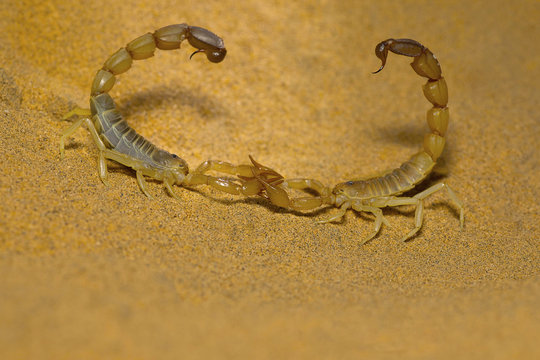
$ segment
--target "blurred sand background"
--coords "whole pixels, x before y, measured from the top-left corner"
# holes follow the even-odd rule
[[[415,358],[531,359],[540,355],[536,337],[540,331],[539,230],[540,165],[539,158],[540,3],[536,1],[226,1],[94,1],[86,6],[78,1],[4,1],[0,5],[0,160],[0,359],[130,358],[135,359],[212,358]],[[192,167],[209,158],[247,164],[249,154],[288,177],[313,177],[330,184],[396,167],[419,149],[427,126],[424,114],[430,106],[422,94],[423,80],[410,69],[409,59],[391,54],[384,72],[372,76],[380,63],[373,53],[375,45],[388,37],[416,39],[431,49],[439,59],[449,87],[451,119],[444,156],[449,174],[432,178],[419,188],[444,180],[455,189],[466,206],[465,230],[459,231],[457,212],[443,192],[426,200],[424,228],[410,243],[398,241],[413,225],[414,210],[408,208],[383,210],[392,227],[383,227],[379,236],[362,248],[357,244],[372,228],[372,217],[349,211],[343,223],[318,225],[314,222],[336,213],[333,208],[302,215],[271,206],[261,199],[230,196],[207,188],[177,190],[181,203],[168,196],[157,182],[148,183],[153,200],[141,194],[132,171],[111,164],[108,188],[97,176],[97,150],[85,128],[70,137],[64,161],[58,155],[59,134],[70,125],[59,118],[76,105],[87,107],[91,80],[108,56],[134,38],[165,25],[184,22],[204,27],[223,37],[229,54],[222,64],[211,64],[199,55],[188,61],[192,48],[156,52],[156,57],[135,63],[110,92],[132,127],[156,144],[183,157]]]

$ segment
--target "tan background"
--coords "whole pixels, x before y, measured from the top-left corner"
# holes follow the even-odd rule
[[[99,1],[16,1],[2,1],[0,8],[0,142],[0,358],[176,358],[306,357],[332,358],[532,358],[540,352],[533,342],[540,330],[539,231],[539,38],[539,1],[412,1]],[[384,227],[379,236],[362,248],[357,244],[372,228],[372,217],[348,212],[344,223],[319,225],[314,222],[335,213],[334,208],[303,215],[276,208],[259,199],[243,199],[204,188],[193,190],[177,188],[181,203],[167,196],[159,183],[148,184],[154,199],[147,199],[138,188],[132,170],[111,166],[109,187],[102,185],[97,174],[97,152],[88,132],[82,128],[69,139],[65,160],[59,161],[58,137],[69,124],[58,119],[75,105],[87,106],[92,77],[108,56],[134,38],[162,26],[181,22],[206,27],[224,38],[229,53],[223,64],[211,64],[199,55],[188,61],[191,48],[159,53],[152,59],[135,63],[110,92],[133,128],[160,146],[181,156],[193,167],[209,158],[246,164],[248,153],[290,177],[313,177],[330,184],[395,167],[419,149],[426,128],[425,113],[429,106],[420,89],[424,81],[411,70],[408,59],[391,54],[384,72],[371,76],[380,63],[373,53],[376,43],[390,37],[414,38],[430,48],[439,59],[450,90],[451,120],[444,157],[449,173],[426,182],[447,181],[458,193],[466,208],[465,230],[459,231],[457,212],[443,193],[427,200],[422,232],[407,244],[398,241],[413,225],[413,209],[385,209],[391,228]]]

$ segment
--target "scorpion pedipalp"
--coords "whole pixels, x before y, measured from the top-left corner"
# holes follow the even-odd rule
[[[372,73],[375,74],[381,71],[384,67],[386,63],[388,51],[401,55],[412,57],[417,57],[421,55],[425,48],[423,45],[416,41],[411,39],[388,39],[381,42],[375,47],[375,55],[382,61],[381,67],[376,71]]]

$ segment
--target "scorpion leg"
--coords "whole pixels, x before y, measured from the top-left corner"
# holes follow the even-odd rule
[[[390,207],[405,205],[415,205],[415,227],[400,240],[402,241],[407,241],[417,233],[420,229],[422,225],[423,219],[423,201],[417,198],[413,197],[396,197],[390,199],[386,204],[386,206],[392,206]]]
[[[94,125],[89,118],[85,118],[84,121],[86,124],[99,151],[99,161],[98,165],[100,178],[105,185],[109,187],[107,176],[108,176],[105,152],[109,150],[105,146]]]
[[[122,164],[127,164],[136,171],[136,177],[139,188],[147,197],[152,199],[153,197],[147,189],[147,184],[143,169],[149,171],[142,160],[139,160],[114,150],[108,149],[104,149],[102,152],[104,158],[112,160]],[[147,174],[148,175],[156,179],[161,179],[164,186],[169,195],[178,200],[181,200],[172,189],[172,185],[175,183],[174,179],[162,174],[155,173]]]
[[[109,182],[108,181],[108,174],[106,160],[105,156],[103,151],[99,151],[98,164],[98,169],[100,178],[102,181],[106,186],[110,186]]]
[[[407,241],[417,233],[421,229],[423,221],[423,215],[424,207],[423,200],[434,193],[443,189],[446,188],[450,198],[453,201],[460,211],[460,227],[463,228],[464,216],[461,202],[450,187],[444,183],[441,183],[434,185],[413,197],[396,197],[389,200],[384,204],[387,206],[415,205],[415,227],[400,240]]]
[[[349,203],[344,203],[340,208],[338,213],[335,215],[328,219],[320,220],[316,221],[316,223],[321,224],[337,221],[341,220],[345,214],[348,209],[349,209],[350,205]]]
[[[388,222],[384,217],[381,209],[376,207],[363,205],[358,203],[353,203],[352,208],[357,211],[370,212],[375,216],[374,230],[368,237],[363,240],[360,245],[362,245],[374,238],[378,233],[383,223],[388,226],[390,226]]]
[[[79,119],[63,132],[61,138],[59,146],[60,151],[61,159],[63,159],[65,154],[65,139],[70,136],[81,126],[85,119]],[[75,115],[88,117],[92,115],[90,109],[85,109],[78,107],[65,114],[62,118],[63,121]]]
[[[146,181],[143,174],[140,170],[137,170],[136,173],[137,182],[141,191],[149,198],[153,198],[147,190],[146,185]]]
[[[460,216],[460,227],[462,230],[464,223],[464,211],[462,203],[458,198],[454,191],[445,183],[440,183],[435,185],[434,185],[423,191],[415,195],[414,198],[421,200],[425,199],[432,194],[441,190],[446,189],[450,199],[454,202],[455,206],[459,209],[460,213],[459,218]]]
[[[106,159],[105,152],[110,150],[106,148],[94,125],[94,123],[87,118],[85,118],[84,121],[94,140],[99,151],[99,161],[98,165],[99,169],[99,177],[105,185],[109,186],[109,182],[107,179],[107,164]]]
[[[180,197],[173,191],[172,186],[174,184],[174,180],[173,179],[165,178],[163,182],[164,185],[166,189],[170,196],[179,201],[181,201]]]
[[[423,202],[422,200],[418,200],[418,203],[416,207],[415,214],[415,227],[406,235],[402,238],[402,241],[406,241],[412,237],[419,231],[422,226],[423,220],[423,211],[424,207]]]
[[[84,117],[75,122],[67,129],[63,132],[59,145],[59,148],[61,159],[63,159],[65,155],[65,139],[70,136],[81,126],[84,121]]]
[[[149,198],[153,198],[151,194],[148,192],[144,175],[143,169],[147,169],[147,168],[142,160],[139,160],[114,150],[108,149],[104,149],[101,153],[103,158],[103,162],[105,165],[105,159],[109,159],[114,161],[128,166],[132,168],[136,171],[136,176],[138,185],[141,191]],[[163,177],[163,183],[167,191],[172,196],[177,199],[179,199],[172,191],[166,177]],[[160,178],[157,174],[153,174],[154,178],[158,179]],[[106,164],[104,167],[106,173]]]
[[[67,113],[62,117],[62,120],[65,120],[71,117],[76,115],[79,116],[87,116],[87,117],[91,116],[91,111],[92,110],[83,108],[77,107]]]
[[[107,150],[94,125],[92,121],[87,117],[78,120],[69,127],[62,135],[60,142],[60,150],[61,158],[65,157],[64,156],[64,149],[65,139],[69,136],[75,131],[84,123],[85,123],[95,143],[98,148],[99,154],[98,169],[100,178],[105,185],[109,186],[107,178],[107,167],[104,154],[104,151]],[[90,114],[88,109],[77,108],[64,115],[63,119],[66,119],[74,115],[80,115],[82,116]]]

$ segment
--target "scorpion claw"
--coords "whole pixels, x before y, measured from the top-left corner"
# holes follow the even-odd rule
[[[249,156],[250,160],[260,175],[265,175],[265,178],[269,181],[268,176],[272,175],[276,177],[275,181],[276,180],[285,178],[280,174],[274,170],[257,162],[250,154]]]

